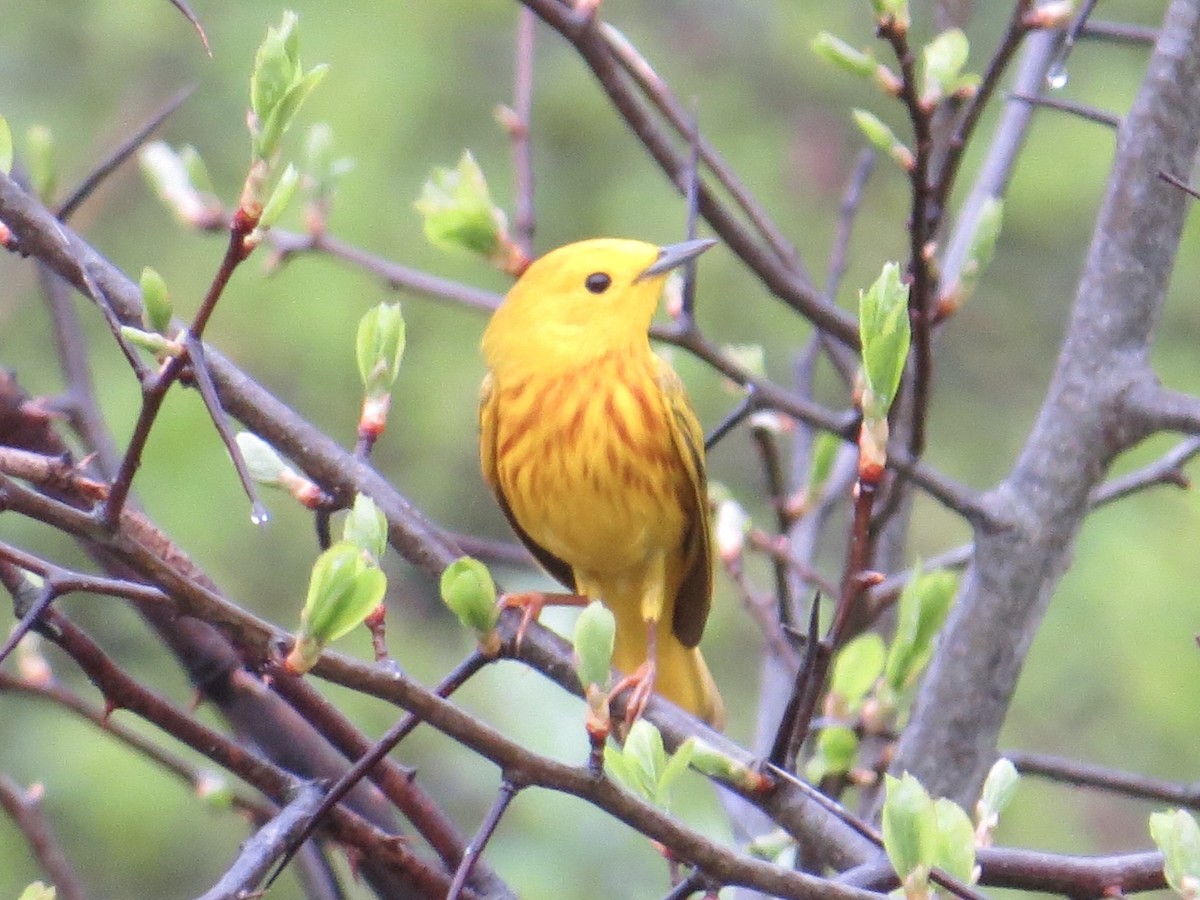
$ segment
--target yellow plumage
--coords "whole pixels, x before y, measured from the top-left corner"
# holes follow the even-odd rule
[[[562,247],[534,262],[510,291],[483,335],[483,353],[489,370],[481,396],[481,463],[485,478],[517,534],[550,573],[579,594],[603,600],[617,620],[614,666],[630,674],[648,660],[650,626],[655,630],[655,688],[667,698],[716,725],[724,718],[720,698],[697,648],[711,604],[712,578],[702,434],[678,376],[649,347],[647,334],[668,270],[709,246],[700,241],[663,249],[637,241],[597,239]]]

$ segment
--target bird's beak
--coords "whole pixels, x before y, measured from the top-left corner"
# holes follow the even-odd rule
[[[717,243],[715,239],[700,239],[683,242],[662,247],[656,260],[636,278],[635,282],[664,274],[693,259]]]

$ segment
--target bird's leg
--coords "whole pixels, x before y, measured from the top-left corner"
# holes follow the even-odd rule
[[[591,602],[590,598],[578,594],[552,593],[533,591],[529,592],[507,593],[500,598],[499,604],[502,609],[514,608],[522,611],[522,618],[516,634],[515,649],[519,651],[522,642],[530,623],[537,620],[545,606],[585,606]]]
[[[626,711],[624,721],[626,732],[642,714],[654,691],[656,679],[657,633],[657,621],[649,620],[647,638],[647,659],[636,670],[617,683],[610,695],[615,696],[626,689],[631,693],[626,703]]]

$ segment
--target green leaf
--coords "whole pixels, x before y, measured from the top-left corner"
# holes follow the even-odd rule
[[[299,173],[292,164],[288,164],[275,186],[264,206],[258,225],[261,229],[266,230],[276,223],[286,209],[294,195],[299,184]]]
[[[163,141],[152,141],[139,152],[139,164],[148,182],[159,198],[181,222],[194,224],[209,218],[210,208],[219,213],[219,203],[211,196],[211,185],[206,183],[205,188],[210,194],[207,198],[201,195],[194,185],[192,171],[197,167]]]
[[[360,320],[356,336],[356,360],[361,380],[368,396],[378,396],[387,393],[396,380],[406,341],[406,328],[399,304],[382,303],[369,310]]]
[[[852,768],[857,758],[859,743],[857,736],[851,728],[839,725],[822,728],[817,737],[816,748],[805,769],[806,778],[815,785],[828,775],[847,773]]]
[[[17,900],[53,900],[57,897],[56,888],[52,886],[47,886],[42,881],[37,881],[27,886]]]
[[[252,135],[253,155],[258,159],[268,160],[274,155],[280,139],[292,123],[302,103],[326,74],[327,66],[320,65],[305,73],[300,60],[298,19],[295,12],[285,11],[279,28],[269,28],[267,35],[258,48],[251,80]]]
[[[978,814],[981,819],[992,816],[998,817],[1012,800],[1018,786],[1020,777],[1014,765],[1008,759],[1001,757],[993,764],[985,781],[977,807]]]
[[[323,64],[315,67],[293,85],[288,90],[268,115],[257,139],[257,156],[266,160],[273,155],[282,136],[291,126],[303,103],[325,76],[329,67]]]
[[[1004,204],[1002,200],[991,195],[983,203],[976,223],[976,227],[966,257],[955,286],[956,304],[960,305],[973,294],[980,277],[991,261],[998,238],[1002,229]]]
[[[173,306],[164,280],[156,270],[148,266],[143,268],[140,280],[143,308],[143,317],[147,326],[155,332],[165,335],[169,329],[173,312]]]
[[[863,402],[865,419],[885,419],[897,392],[907,359],[911,333],[908,308],[909,287],[901,282],[899,264],[892,262],[884,265],[880,275],[868,290],[860,293],[860,331],[866,395]]]
[[[358,547],[346,541],[339,541],[319,556],[313,568],[307,597],[301,616],[301,633],[312,637],[318,644],[326,644],[341,637],[360,624],[382,601],[386,588],[386,576],[376,566],[369,564]]]
[[[424,231],[431,243],[444,250],[476,254],[493,261],[501,256],[503,246],[507,239],[507,221],[502,211],[493,204],[484,175],[469,150],[464,151],[457,168],[436,168],[425,183],[415,206],[424,218]]]
[[[695,738],[688,738],[679,745],[674,753],[669,756],[656,784],[655,801],[658,805],[665,807],[669,805],[671,787],[687,769],[694,755]]]
[[[298,47],[296,42],[298,19],[296,13],[285,9],[279,28],[268,28],[266,36],[257,49],[251,80],[251,109],[262,123],[278,104],[299,75],[299,60],[295,54]]]
[[[150,332],[129,326],[122,325],[120,329],[121,336],[128,342],[145,350],[156,356],[176,356],[180,354],[180,346],[176,343],[155,332]]]
[[[376,561],[381,560],[386,550],[388,534],[388,523],[383,513],[369,496],[358,492],[355,497],[354,503],[343,524],[343,540],[349,542],[368,554]]]
[[[191,145],[185,145],[179,149],[179,157],[186,171],[191,186],[195,191],[208,196],[215,197],[216,193],[206,165],[196,148]]]
[[[918,562],[898,601],[896,630],[884,670],[885,678],[890,688],[897,693],[909,687],[927,664],[933,652],[933,641],[944,623],[957,592],[958,578],[946,569],[924,574]]]
[[[963,31],[957,28],[951,28],[937,35],[924,49],[924,82],[923,99],[927,102],[935,102],[942,97],[953,92],[957,87],[961,71],[967,60],[969,53],[969,42]]]
[[[901,881],[907,884],[911,879],[922,885],[935,859],[938,843],[937,820],[933,802],[919,781],[908,772],[899,779],[885,774],[885,800],[882,813],[882,825],[885,851]]]
[[[0,172],[7,176],[11,174],[14,154],[14,148],[12,134],[8,123],[5,117],[0,116]]]
[[[938,837],[935,865],[964,884],[972,884],[975,879],[975,833],[971,820],[961,807],[949,799],[942,798],[935,801],[934,806]]]
[[[613,755],[619,756],[621,761],[612,767],[613,774],[633,791],[649,801],[656,802],[659,779],[667,764],[667,757],[660,733],[657,728],[644,719],[638,719],[631,728],[623,747],[618,751],[611,747],[605,749],[606,764]]]
[[[827,31],[820,31],[810,45],[814,53],[826,60],[856,75],[871,77],[875,74],[878,64],[870,51],[859,50]]]
[[[579,614],[574,631],[576,670],[582,686],[596,685],[606,689],[611,679],[611,669],[616,627],[615,617],[600,601],[593,601]]]
[[[761,774],[742,762],[720,751],[700,738],[690,738],[691,746],[690,766],[700,773],[736,786],[743,790],[752,791],[762,790],[765,780]]]
[[[825,486],[833,470],[839,450],[843,442],[841,438],[831,432],[822,431],[814,438],[811,450],[806,491],[810,503],[815,503],[824,493]]]
[[[490,572],[484,564],[468,556],[463,556],[453,562],[443,571],[440,581],[440,592],[443,600],[465,626],[471,628],[479,635],[489,634],[495,627],[499,613],[496,607],[496,588]]]
[[[58,174],[55,156],[55,146],[53,136],[49,128],[43,125],[36,124],[27,129],[25,145],[25,164],[28,171],[29,182],[36,196],[47,202],[51,201],[57,187]]]
[[[886,652],[883,638],[875,633],[864,633],[846,644],[838,653],[834,662],[830,689],[852,709],[861,701],[872,688],[883,670]]]
[[[242,431],[236,435],[235,440],[246,464],[251,478],[258,484],[274,486],[279,484],[281,475],[288,467],[280,455],[269,444],[253,433]]]
[[[1174,891],[1186,900],[1193,900],[1200,891],[1200,828],[1192,815],[1181,809],[1152,813],[1149,820],[1150,835],[1164,856],[1163,872],[1168,884]]]
[[[333,158],[333,132],[328,123],[314,123],[308,130],[305,142],[305,173],[309,181],[309,188],[315,197],[329,197],[333,195],[337,182],[354,167],[354,160],[347,158]]]

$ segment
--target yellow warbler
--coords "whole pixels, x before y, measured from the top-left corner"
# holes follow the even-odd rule
[[[481,463],[484,476],[517,535],[552,575],[580,595],[601,600],[613,611],[617,625],[613,665],[631,677],[633,714],[639,713],[652,689],[719,728],[723,718],[722,702],[697,646],[711,606],[712,576],[702,433],[677,374],[649,348],[648,330],[668,272],[716,243],[705,239],[661,248],[635,240],[595,239],[564,246],[532,263],[496,311],[485,332],[481,348],[489,370],[481,394]]]

